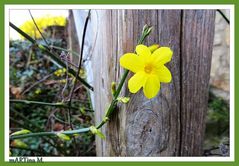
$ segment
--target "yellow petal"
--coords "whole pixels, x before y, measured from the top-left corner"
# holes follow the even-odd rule
[[[157,69],[156,72],[156,73],[158,77],[160,82],[168,83],[172,80],[172,76],[170,71],[169,70],[166,66],[163,65]]]
[[[133,77],[132,76],[128,82],[128,87],[130,92],[132,93],[136,93],[144,84],[147,78],[146,74],[145,73],[141,71],[142,72],[137,72]]]
[[[152,57],[154,60],[156,64],[164,64],[170,61],[171,61],[172,55],[173,55],[173,51],[168,47],[160,47],[160,48],[154,51],[152,55]]]
[[[143,63],[137,55],[132,53],[128,53],[124,54],[122,57],[121,55],[120,61],[120,65],[125,68],[135,73],[141,70],[143,70]]]
[[[143,91],[145,96],[149,99],[150,99],[156,96],[160,89],[160,83],[158,78],[157,75],[150,75],[147,79],[143,87]]]
[[[136,52],[140,57],[144,58],[148,58],[151,54],[151,53],[150,49],[146,46],[141,44],[142,45],[137,45],[136,48]]]

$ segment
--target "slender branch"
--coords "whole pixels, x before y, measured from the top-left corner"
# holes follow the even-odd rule
[[[69,106],[63,103],[51,103],[36,101],[22,100],[14,99],[10,99],[10,102],[14,103],[18,103],[31,104],[43,105],[48,106],[52,106],[59,107],[68,108],[70,107]],[[70,106],[72,107],[69,108],[74,109],[78,110],[80,108],[74,107]]]
[[[49,45],[45,38],[41,32],[37,24],[36,23],[34,18],[30,10],[28,10],[33,22],[35,26],[39,32],[42,38],[46,44],[46,45],[50,46]]]
[[[98,129],[102,127],[107,121],[108,120],[105,120],[108,119],[110,117],[114,110],[118,102],[117,99],[122,89],[124,83],[128,75],[129,71],[130,70],[125,70],[120,82],[113,97],[113,99],[106,113],[105,117],[107,118],[102,120],[102,121],[96,128]],[[149,28],[145,28],[147,29],[144,29],[140,38],[138,42],[138,44],[142,44],[147,36],[148,36],[150,32],[148,32]]]
[[[39,44],[37,44],[37,42],[27,34],[17,27],[12,23],[11,22],[9,23],[12,28],[18,32],[32,43],[37,46],[40,50],[46,53],[50,58],[61,66],[65,68],[66,68],[66,64],[59,59],[57,55],[53,54],[47,46]],[[80,77],[79,78],[79,73],[76,78],[84,85],[88,88],[93,91],[94,90],[92,86],[88,84],[85,80]],[[73,69],[69,67],[68,73],[69,72],[74,75],[76,75],[75,69],[74,71]]]
[[[217,10],[228,24],[230,24],[230,21],[220,9],[217,9]]]
[[[64,121],[65,120],[61,120],[61,119],[57,117],[53,114],[52,116],[53,118],[61,123],[69,125],[69,123]]]
[[[9,25],[15,30],[28,40],[29,40],[31,43],[36,44],[36,41],[31,37],[20,29],[12,23],[10,21]]]
[[[86,18],[84,26],[82,39],[81,46],[81,50],[79,60],[77,72],[76,71],[75,77],[77,77],[79,75],[81,67],[83,54],[84,48],[85,37],[88,23],[90,17],[91,9],[90,11],[89,9],[88,14]],[[69,96],[69,100],[68,104],[69,108],[68,110],[69,116],[69,122],[71,125],[71,109],[70,111],[71,103],[73,95],[77,82],[77,80],[75,80]]]
[[[28,88],[24,90],[21,94],[22,95],[23,95],[27,92],[29,91],[37,85],[43,82],[54,74],[55,71],[53,72],[41,79],[42,80],[37,81]]]
[[[115,94],[109,108],[108,109],[105,117],[102,121],[96,128],[98,129],[102,127],[108,120],[107,120],[112,114],[115,109],[116,106],[118,101],[117,99],[122,89],[124,83],[126,79],[129,72],[129,70],[125,70]],[[53,136],[57,134],[59,132],[42,132],[38,133],[33,133],[21,135],[11,136],[10,135],[10,139],[16,139],[29,137],[42,136]],[[86,132],[89,132],[90,130],[90,128],[82,128],[82,129],[66,131],[62,132],[62,134],[70,135],[75,134]],[[145,39],[150,33],[151,31],[148,29],[150,28],[145,28],[143,31],[141,36],[138,42],[138,44],[142,44]]]
[[[27,134],[17,135],[10,136],[10,140],[18,139],[23,138],[31,137],[46,136],[58,136],[56,135],[60,132],[56,132],[52,131],[50,132],[45,132],[31,133]],[[61,132],[62,134],[71,135],[82,133],[90,131],[90,129],[88,128],[81,128],[83,129],[70,130]]]
[[[28,124],[28,126],[27,126],[19,121],[15,120],[14,118],[10,117],[10,120],[14,122],[15,123],[20,124],[18,125],[22,126],[27,129],[29,128],[29,123],[30,124],[35,127],[33,129],[33,130],[37,129],[38,130],[42,130],[41,127],[34,123],[33,123],[28,119],[24,116],[15,110],[13,108],[12,110],[27,122],[29,122],[25,124]],[[53,147],[56,149],[58,149],[63,155],[64,153],[64,149],[63,151],[62,147],[56,145],[52,143],[52,142],[45,138],[41,138],[48,143]]]

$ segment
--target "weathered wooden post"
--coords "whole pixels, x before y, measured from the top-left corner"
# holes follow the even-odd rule
[[[93,85],[95,90],[93,94],[96,122],[97,124],[101,121],[112,98],[111,91],[111,82],[114,81],[118,82],[124,70],[119,65],[119,60],[120,56],[127,52],[133,52],[143,27],[147,23],[155,28],[145,43],[148,45],[158,43],[163,46],[168,46],[172,48],[174,54],[171,62],[167,65],[171,71],[173,78],[171,84],[161,84],[161,90],[157,97],[150,100],[146,99],[142,92],[132,95],[128,91],[126,85],[121,94],[123,96],[130,96],[132,100],[126,105],[119,105],[119,109],[115,113],[110,121],[102,130],[106,135],[106,141],[96,137],[97,156],[198,156],[202,155],[202,146],[204,134],[205,122],[205,117],[207,109],[208,89],[214,31],[214,22],[215,10],[97,10],[93,10],[89,27],[87,34],[87,48],[89,48],[85,56],[90,56],[92,72],[88,72],[92,77]],[[79,11],[78,14],[84,13],[84,11]]]

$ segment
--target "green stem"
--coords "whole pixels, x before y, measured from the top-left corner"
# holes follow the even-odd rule
[[[10,21],[10,26],[24,37],[29,40],[32,44],[36,45],[39,49],[46,53],[50,58],[61,66],[65,68],[66,68],[66,64],[59,59],[57,55],[56,55],[51,52],[50,53],[50,48],[47,47],[47,46],[39,44],[37,44],[36,40],[35,40],[12,23]],[[83,79],[82,79],[78,74],[76,78],[84,85],[88,88],[93,91],[94,90],[92,86],[89,84]],[[76,71],[73,69],[69,67],[68,71],[70,71],[68,72],[74,75],[76,75]]]
[[[122,89],[124,83],[128,75],[129,71],[130,70],[125,70],[123,75],[117,88],[115,93],[113,97],[113,99],[106,113],[105,117],[109,118],[115,109],[116,106],[118,102],[117,99]],[[145,39],[150,33],[149,31],[148,33],[148,28],[146,28],[142,33],[142,34],[138,42],[138,45],[143,43]],[[101,123],[96,127],[98,129],[102,127],[107,121],[108,120],[103,119]]]
[[[26,118],[26,117],[22,115],[18,112],[14,110],[13,111],[19,115],[21,117],[27,122],[29,122],[26,124],[32,124],[34,127],[34,131],[35,129],[38,130],[42,130],[41,127],[40,128],[37,124],[33,123]],[[57,146],[47,139],[45,138],[41,138],[48,143],[53,147],[58,150],[63,154],[64,154],[64,150],[59,146]],[[18,125],[22,126],[27,129],[29,128],[29,125],[27,126],[19,121],[15,120],[14,118],[10,117],[10,120],[14,122],[15,123],[20,124]],[[53,140],[54,142],[54,139]]]
[[[129,71],[130,70],[125,70],[120,82],[116,90],[116,92],[113,97],[113,99],[106,113],[106,118],[110,117],[115,109],[116,106],[118,102],[117,99],[122,89],[124,83],[128,75]],[[42,136],[53,136],[57,134],[57,132],[41,132],[39,133],[33,133],[22,135],[10,136],[10,139],[16,139],[29,137]],[[84,128],[76,130],[72,130],[61,132],[64,134],[70,135],[75,134],[86,132],[90,131],[90,128]],[[151,32],[147,32],[148,30],[148,28],[146,28],[146,30],[142,32],[142,34],[138,42],[138,44],[142,44],[145,39],[149,34]],[[100,124],[96,127],[98,129],[102,127],[102,126],[108,121],[104,118]]]
[[[56,135],[60,132],[56,132],[52,131],[53,132],[45,132],[31,133],[27,134],[17,135],[10,136],[10,140],[18,139],[22,138],[20,139],[30,137],[47,136],[58,136]],[[63,134],[70,135],[82,133],[90,131],[90,129],[88,128],[84,128],[80,129],[72,130],[61,132]]]
[[[117,98],[119,95],[122,89],[124,83],[128,75],[129,71],[130,70],[125,70],[120,82],[116,91],[114,95],[114,99],[118,99]]]
[[[51,103],[36,101],[23,100],[11,99],[10,98],[10,102],[17,103],[32,104],[43,105],[48,106],[52,106],[65,108],[69,108],[69,106],[63,103]],[[78,109],[77,107],[73,107],[71,106],[70,108],[78,110]]]

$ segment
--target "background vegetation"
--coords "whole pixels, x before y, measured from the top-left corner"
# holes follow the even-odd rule
[[[10,134],[23,129],[27,129],[33,132],[70,130],[70,125],[67,119],[67,108],[63,107],[49,105],[49,103],[57,103],[69,100],[69,94],[74,82],[73,76],[64,68],[62,68],[51,60],[40,50],[33,44],[25,40],[12,40],[10,43],[10,128]],[[57,137],[32,137],[10,141],[11,156],[95,156],[95,136],[90,133],[83,133],[78,135],[68,141]],[[217,97],[210,93],[209,100],[204,147],[204,156],[229,156],[229,104],[222,99]],[[91,126],[94,122],[94,115],[88,91],[82,84],[78,83],[73,95],[72,102],[72,125],[76,128],[82,128]],[[36,23],[47,38],[47,41],[52,47],[51,51],[58,55],[64,63],[68,63],[68,51],[61,51],[68,48],[65,38],[52,38],[52,34],[45,30],[55,26],[65,26],[67,22],[65,18],[57,17],[46,17],[35,19]],[[30,20],[21,26],[21,29],[32,37],[37,39],[37,43],[45,43],[31,19]],[[43,106],[30,101],[39,101],[45,103]],[[81,70],[81,77],[86,77],[83,70]]]
[[[23,129],[27,129],[32,132],[69,130],[70,126],[67,120],[67,108],[56,107],[48,105],[40,105],[26,102],[26,103],[19,102],[19,100],[35,101],[39,101],[47,103],[58,103],[68,99],[68,95],[72,85],[73,81],[72,75],[67,73],[66,69],[61,68],[50,60],[44,53],[29,42],[25,40],[18,40],[14,41],[10,41],[10,99],[10,133]],[[75,138],[68,141],[55,137],[32,137],[19,140],[10,141],[12,156],[78,156],[95,156],[95,150],[94,135],[87,133],[82,133],[84,134],[74,136]],[[89,127],[94,122],[93,117],[93,112],[87,90],[79,83],[76,88],[73,94],[72,105],[75,109],[72,109],[72,123],[75,128]],[[54,46],[61,47],[65,45],[61,39],[53,39],[49,38],[46,40]],[[62,51],[53,49],[54,53],[58,55],[62,55]],[[43,40],[39,39],[37,43],[43,43]]]

